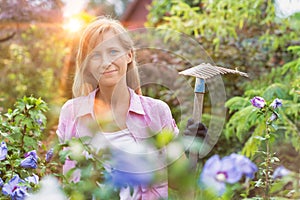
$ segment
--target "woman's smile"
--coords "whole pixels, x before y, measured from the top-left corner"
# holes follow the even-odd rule
[[[103,75],[107,75],[114,74],[112,73],[119,71],[116,69],[109,69],[111,70],[107,70],[102,73]]]

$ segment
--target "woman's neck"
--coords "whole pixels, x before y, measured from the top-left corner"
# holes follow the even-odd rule
[[[130,98],[130,94],[128,90],[127,85],[121,85],[123,86],[117,85],[119,86],[107,87],[99,86],[99,90],[96,96],[96,97],[98,100],[102,100],[106,105],[113,106],[123,104],[125,103],[126,104],[129,102]]]

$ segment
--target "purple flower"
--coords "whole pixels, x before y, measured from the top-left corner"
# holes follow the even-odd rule
[[[25,181],[27,181],[29,183],[38,184],[39,182],[39,177],[35,174],[33,174],[33,175],[26,178],[25,177]]]
[[[52,160],[53,154],[54,149],[52,148],[46,153],[45,160],[47,163],[50,162],[51,158]]]
[[[275,98],[271,104],[269,105],[274,108],[272,109],[275,109],[282,106],[282,100],[281,100],[277,98],[276,99]]]
[[[1,188],[4,184],[4,180],[3,182],[2,178],[0,178],[0,186]]]
[[[11,199],[14,200],[21,200],[26,199],[24,198],[28,195],[27,192],[27,188],[24,186],[20,186],[19,183],[24,183],[24,180],[20,179],[18,175],[15,175],[8,183],[4,184],[3,188],[2,189],[2,193],[5,195],[10,195]]]
[[[118,187],[122,187],[127,185],[132,186],[142,185],[146,186],[149,185],[152,180],[153,176],[153,172],[152,174],[148,169],[151,164],[148,161],[143,154],[137,154],[129,153],[122,151],[116,151],[113,151],[111,170],[107,170],[109,173],[109,177],[107,177],[107,181],[111,183],[115,186]]]
[[[229,156],[223,157],[225,158],[220,159],[218,155],[212,156],[205,164],[199,180],[201,186],[205,188],[209,188],[213,190],[220,196],[225,192],[226,187],[226,183],[232,184],[238,182],[244,174],[246,177],[253,178],[254,174],[257,170],[257,166],[246,157],[234,153]]]
[[[200,176],[200,186],[207,188],[213,189],[217,194],[221,196],[225,191],[226,185],[226,183],[235,183],[239,181],[242,176],[242,175],[241,171],[236,169],[235,162],[235,158],[227,157],[222,158],[224,159],[220,159],[218,155],[215,155],[208,159],[203,168],[203,170]]]
[[[30,151],[24,154],[24,156],[25,158],[31,156],[35,158],[35,159],[39,159],[38,158],[36,151],[37,150],[34,150]]]
[[[40,118],[35,121],[39,124],[37,125],[42,125],[43,122],[41,118]]]
[[[37,168],[37,160],[38,158],[35,150],[31,151],[25,154],[25,156],[26,158],[22,160],[20,166],[26,168],[35,168],[33,169]]]
[[[20,186],[16,188],[11,195],[11,199],[14,200],[24,200],[28,195],[27,191],[25,190],[28,189],[24,186]]]
[[[280,166],[276,168],[273,174],[273,179],[281,178],[291,173],[291,171],[287,169],[283,166]]]
[[[258,169],[256,165],[248,158],[242,155],[241,155],[234,153],[229,156],[229,157],[233,159],[234,159],[235,166],[236,166],[238,171],[239,169],[243,175],[244,174],[247,177],[251,179],[255,178],[254,177],[255,172],[256,173]]]
[[[3,141],[2,140],[0,147],[0,161],[6,159],[7,153],[7,147],[5,142]]]
[[[257,96],[255,97],[250,100],[252,105],[255,107],[259,108],[263,108],[266,104],[265,100],[261,97]]]

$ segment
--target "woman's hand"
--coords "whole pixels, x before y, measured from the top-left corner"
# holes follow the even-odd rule
[[[207,136],[207,129],[206,127],[203,123],[199,122],[195,123],[193,119],[189,119],[187,123],[186,128],[183,133],[186,136],[193,136],[198,138],[203,139]]]
[[[206,155],[205,151],[206,152],[210,150],[210,141],[209,136],[207,133],[208,129],[207,128],[203,123],[199,122],[194,122],[194,120],[193,119],[189,119],[187,123],[186,128],[183,132],[184,137],[188,137],[186,141],[189,141],[185,144],[187,145],[185,153],[187,158],[189,158],[190,154],[190,152],[196,157],[204,155]],[[194,161],[193,163],[192,161],[192,166],[194,166],[196,161]]]

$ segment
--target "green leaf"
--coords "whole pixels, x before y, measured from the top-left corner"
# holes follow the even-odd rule
[[[28,151],[29,150],[33,150],[37,148],[38,146],[38,140],[29,136],[25,135],[27,136],[24,136],[24,144]]]
[[[278,191],[282,191],[288,183],[289,182],[287,182],[283,179],[281,179],[276,181],[271,185],[270,192],[270,193],[274,193]]]
[[[239,97],[234,97],[230,99],[225,103],[225,107],[228,107],[230,111],[231,112],[240,110],[244,108],[245,107],[250,105],[250,103],[249,99],[242,97],[241,97],[237,96]]]
[[[31,119],[29,118],[24,118],[22,122],[22,125],[27,125],[25,126],[29,129],[32,129],[33,128],[33,124]]]
[[[289,98],[288,89],[284,84],[274,83],[266,88],[263,94],[263,96],[265,99],[266,100],[272,100],[276,98],[284,99],[288,99]]]

